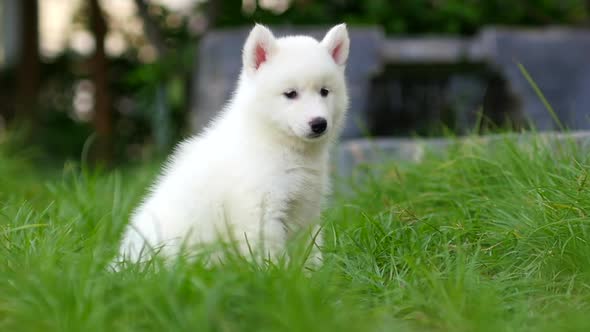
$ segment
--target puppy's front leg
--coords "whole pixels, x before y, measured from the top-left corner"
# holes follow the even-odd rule
[[[251,257],[261,262],[268,261],[275,263],[285,256],[285,252],[287,237],[287,232],[280,218],[266,218],[249,227],[236,232],[239,237],[238,248],[241,254],[246,257]]]
[[[323,233],[320,225],[316,225],[311,228],[311,231],[309,235],[310,239],[310,243],[311,249],[310,253],[305,265],[306,269],[315,270],[322,266],[323,260],[323,256],[321,250],[324,244],[323,237]]]

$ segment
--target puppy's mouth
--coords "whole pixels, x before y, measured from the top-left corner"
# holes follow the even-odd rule
[[[324,132],[320,133],[311,133],[306,136],[306,138],[311,139],[316,139],[321,137],[325,135],[326,133],[327,132]]]

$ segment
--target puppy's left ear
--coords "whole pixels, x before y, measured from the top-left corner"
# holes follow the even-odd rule
[[[335,26],[329,31],[321,42],[321,43],[328,51],[331,56],[338,65],[345,65],[348,58],[349,52],[350,42],[347,29],[346,24],[340,24]]]

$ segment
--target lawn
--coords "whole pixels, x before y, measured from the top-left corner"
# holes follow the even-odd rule
[[[323,218],[327,239],[324,268],[312,273],[304,273],[295,259],[291,265],[259,266],[234,257],[221,266],[207,267],[203,264],[178,261],[167,267],[155,263],[146,267],[130,266],[116,274],[104,269],[114,252],[129,213],[155,174],[156,166],[132,167],[110,172],[85,171],[75,164],[66,164],[60,172],[47,172],[39,162],[33,163],[27,154],[0,144],[0,288],[0,331],[421,331],[590,331],[590,155],[567,143],[551,150],[540,142],[519,146],[506,141],[490,149],[478,143],[453,146],[445,155],[428,154],[420,164],[395,162],[365,168],[365,181],[350,194],[336,196]]]

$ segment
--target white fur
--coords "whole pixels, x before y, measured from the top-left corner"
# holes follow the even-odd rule
[[[321,42],[307,36],[293,36],[276,39],[266,27],[255,25],[244,46],[242,71],[236,91],[231,101],[204,132],[181,143],[169,161],[147,197],[134,213],[121,245],[119,258],[143,260],[151,255],[153,248],[159,248],[165,256],[177,255],[182,247],[194,248],[204,244],[233,240],[242,254],[249,255],[253,249],[264,248],[263,255],[275,258],[283,253],[287,242],[297,230],[317,226],[323,200],[329,189],[329,148],[337,137],[343,124],[348,102],[344,73],[344,67],[348,54],[349,40],[345,24],[333,27]],[[318,138],[310,138],[311,131],[309,123],[314,117],[324,117],[329,124],[325,134]],[[297,99],[288,99],[283,93],[293,89],[299,93]],[[321,97],[320,90],[323,86],[329,90],[328,97]],[[315,250],[312,259],[320,260],[319,250]]]

